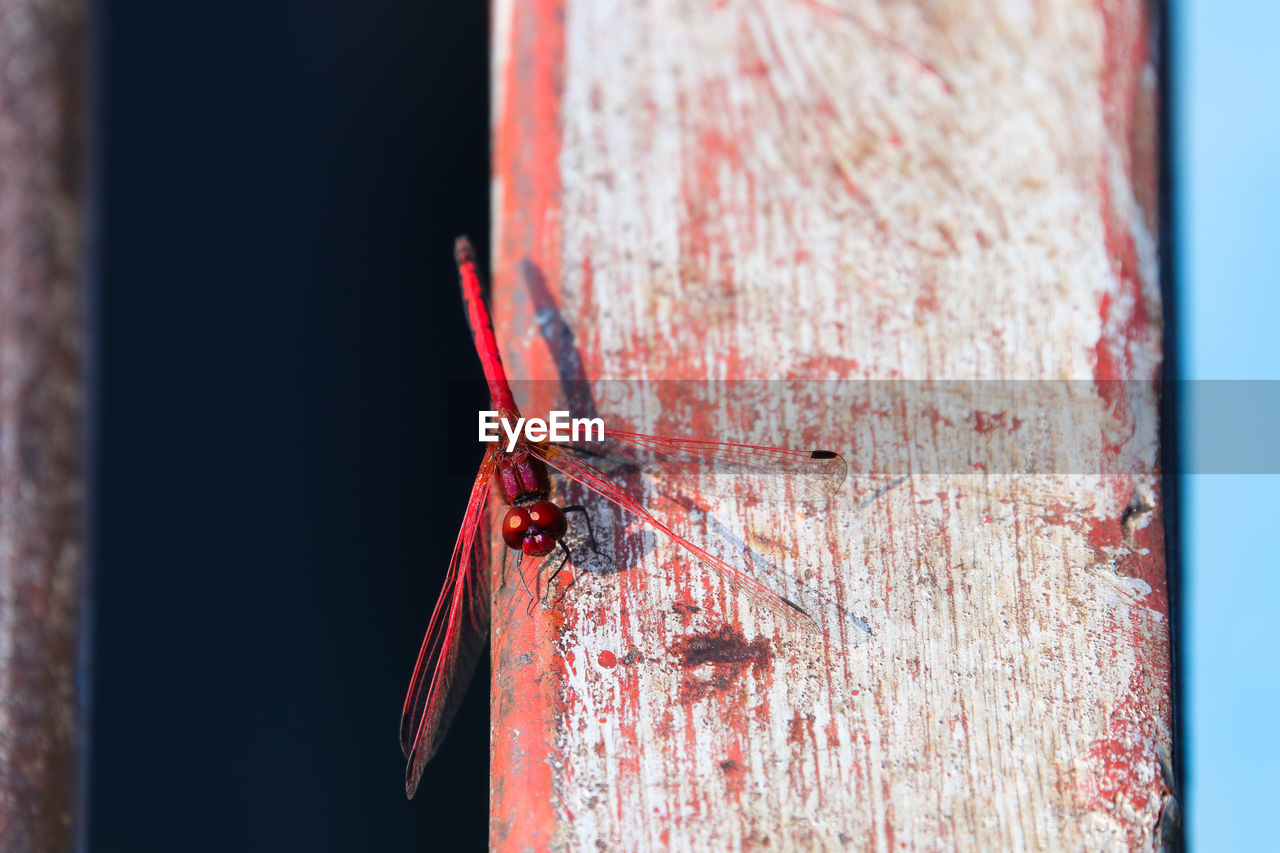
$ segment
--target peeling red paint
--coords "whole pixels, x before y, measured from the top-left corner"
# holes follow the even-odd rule
[[[1022,426],[1023,420],[1017,417],[1009,417],[1006,412],[985,412],[973,409],[967,419],[973,422],[975,432],[982,434],[988,434],[998,431],[1010,433],[1016,432]]]
[[[718,764],[725,777],[726,787],[730,795],[736,799],[740,798],[745,787],[746,775],[741,759],[741,751],[735,742],[729,757]]]
[[[939,424],[945,425],[947,427],[954,427],[954,422],[938,412],[934,406],[928,406],[925,411],[927,417],[928,417],[936,435],[936,431]]]
[[[1095,346],[1095,376],[1100,394],[1113,412],[1124,412],[1129,403],[1124,383],[1119,381],[1139,378],[1134,372],[1132,348],[1159,333],[1149,313],[1131,224],[1116,206],[1105,150],[1097,165],[1100,211],[1105,233],[1105,247],[1119,286],[1117,293],[1104,292],[1097,307],[1103,330]],[[1148,64],[1147,39],[1148,22],[1144,5],[1110,0],[1099,0],[1106,61],[1100,80],[1100,96],[1108,134],[1123,163],[1122,173],[1132,180],[1144,176],[1133,174],[1134,116],[1140,109],[1140,79]],[[1154,187],[1142,192],[1135,186],[1137,197],[1156,198]],[[1157,174],[1153,170],[1145,173],[1145,179],[1152,182]]]
[[[1091,743],[1088,752],[1093,773],[1086,780],[1078,779],[1076,783],[1085,785],[1086,790],[1081,792],[1089,808],[1106,812],[1129,809],[1138,814],[1159,814],[1163,799],[1173,793],[1165,782],[1163,770],[1151,756],[1150,745],[1158,736],[1158,722],[1145,714],[1132,698],[1136,694],[1130,693],[1112,710],[1105,734]],[[1156,827],[1133,823],[1124,815],[1119,815],[1118,824],[1124,828],[1128,849],[1140,849],[1151,845]]]
[[[1142,598],[1145,605],[1162,614],[1168,614],[1167,581],[1164,560],[1165,546],[1163,524],[1157,521],[1132,531],[1127,542],[1122,512],[1110,518],[1100,518],[1088,513],[1083,518],[1085,540],[1094,552],[1097,563],[1122,576],[1139,579],[1151,588],[1151,593]],[[1132,488],[1128,478],[1116,477],[1113,481],[1114,505],[1122,509],[1130,504],[1131,496],[1127,489]]]
[[[715,848],[814,849],[839,843],[885,850],[986,839],[985,849],[1046,846],[1040,828],[1064,833],[1062,847],[1092,849],[1075,834],[1115,812],[1115,798],[1149,809],[1157,800],[1149,759],[1169,716],[1158,695],[1169,672],[1152,627],[1166,611],[1158,491],[1153,510],[1132,510],[1133,477],[1083,488],[1086,498],[1034,496],[974,463],[970,489],[912,482],[821,533],[828,553],[852,553],[832,593],[867,608],[874,640],[851,652],[827,637],[814,644],[735,611],[744,606],[715,576],[632,535],[606,531],[606,549],[647,569],[602,576],[570,591],[561,616],[543,614],[516,658],[518,628],[495,628],[495,717],[544,727],[543,754],[525,753],[502,767],[554,766],[552,783],[495,777],[495,837],[515,845],[510,816],[499,815],[518,787],[532,815],[555,814],[560,837],[523,836],[528,847],[687,846],[716,822]],[[539,151],[547,174],[567,164],[575,176],[561,249],[559,185],[530,171],[504,171],[501,138],[495,148],[504,199],[535,198],[535,206],[502,209],[502,263],[529,256],[543,269],[556,306],[563,285],[587,376],[772,376],[750,338],[760,327],[773,329],[757,348],[779,351],[802,321],[815,331],[809,353],[779,352],[788,375],[877,379],[1043,368],[1029,350],[1074,366],[1093,357],[1096,393],[1116,412],[1136,403],[1114,379],[1150,380],[1157,304],[1143,304],[1138,250],[1105,182],[1134,168],[1037,175],[1043,185],[1001,185],[970,208],[945,182],[964,182],[980,140],[963,137],[928,65],[900,61],[908,43],[966,87],[985,61],[957,24],[922,19],[923,7],[881,4],[866,20],[900,39],[892,44],[815,2],[771,9],[763,18],[736,3],[682,10],[737,27],[737,37],[711,43],[712,62],[627,41],[618,68],[644,64],[644,75],[604,75],[590,50],[579,51],[564,81],[591,110],[568,126],[593,142]],[[1102,329],[1096,340],[1072,302],[1075,330],[1038,342],[1021,333],[1080,294],[1018,289],[1022,279],[994,282],[1033,307],[966,306],[960,284],[977,287],[965,271],[1021,260],[1005,216],[1042,212],[1045,192],[1065,185],[1084,201],[1071,223],[1102,209],[1107,245],[1088,227],[1066,240],[1050,226],[1031,235],[1037,248],[1077,247],[1094,261],[1105,249],[1114,274],[1090,280]],[[1035,63],[1032,47],[1080,44],[1089,61],[1054,52],[1076,69],[1056,78],[1058,63],[1037,65],[1045,98],[1095,109],[1096,51],[1128,51],[1133,1],[1108,0],[1099,9],[1122,17],[1101,47],[1088,29],[1097,16],[989,34]],[[909,94],[822,91],[821,60],[869,45],[889,48],[887,82]],[[864,442],[863,426],[875,420],[874,446],[897,443],[905,413],[863,406],[836,419],[846,430],[800,427],[805,443]],[[1010,758],[1007,739],[1026,737],[1025,712],[1034,707],[1071,746],[1070,758],[1036,756],[1034,773]],[[1108,131],[1116,140],[1140,132],[1112,110],[1143,65],[1129,53],[1101,90]],[[953,432],[1036,440],[1010,411],[976,411]],[[514,334],[503,339],[536,370],[543,368],[517,292],[499,314]],[[687,419],[665,412],[641,431],[729,435],[709,412]],[[1126,666],[1134,669],[1126,696],[1104,716],[1091,703]],[[698,33],[646,6],[637,21],[659,20],[674,44],[699,44]],[[817,181],[780,200],[763,154],[778,155],[787,178]],[[514,717],[510,707],[532,684],[547,709],[542,716]],[[932,219],[923,187],[971,218]],[[597,32],[602,22],[586,4],[570,14],[576,33]],[[669,164],[670,181],[651,193],[629,189]],[[960,415],[928,413],[938,446]],[[958,91],[973,119],[983,117],[985,91]],[[793,303],[775,317],[763,315],[775,291],[786,291]],[[767,822],[800,802],[811,821]],[[911,788],[942,773],[947,782],[916,798]],[[659,164],[648,145],[659,138],[674,157]],[[1146,714],[1154,728],[1126,728],[1125,720]],[[1025,824],[995,844],[1000,822]],[[1127,833],[1142,818],[1115,814]],[[504,80],[530,72],[513,61]],[[1091,621],[1060,629],[1075,613]],[[810,292],[823,298],[791,311]]]
[[[502,333],[523,304],[521,264],[535,264],[550,288],[559,289],[559,174],[561,73],[564,50],[563,0],[531,0],[512,5],[511,43],[497,47],[510,61],[505,73],[506,102],[499,106],[507,119],[498,123],[494,136],[494,170],[505,178],[503,195],[497,202],[502,223],[501,239],[495,246],[493,306],[499,341],[508,357],[519,340],[537,346],[525,337]],[[553,735],[567,705],[557,686],[564,680],[565,664],[551,641],[564,619],[558,615],[547,622],[527,618],[518,583],[501,587],[496,564],[493,568],[492,697],[490,848],[495,850],[546,849],[558,835],[552,768],[543,758],[553,753]],[[534,357],[506,358],[507,365],[543,365],[553,371],[555,362],[541,352]],[[513,661],[528,655],[534,667],[517,667]],[[536,411],[544,400],[521,400]],[[537,378],[526,372],[513,374],[514,379]]]

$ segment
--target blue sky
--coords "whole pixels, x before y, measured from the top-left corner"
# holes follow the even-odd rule
[[[1181,372],[1188,379],[1280,379],[1280,98],[1275,89],[1280,80],[1280,4],[1271,0],[1172,0],[1173,34],[1178,251],[1177,310],[1182,333]],[[1280,718],[1280,664],[1275,623],[1280,584],[1280,476],[1189,474],[1183,477],[1185,572],[1184,631],[1188,831],[1193,850],[1262,850],[1276,844],[1269,818],[1280,755],[1275,721]],[[1188,446],[1214,441],[1214,435],[1196,432],[1193,393],[1182,416]],[[1195,452],[1183,460],[1188,472],[1198,468]]]

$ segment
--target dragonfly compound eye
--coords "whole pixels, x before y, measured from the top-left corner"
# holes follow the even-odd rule
[[[522,546],[523,551],[531,556],[540,557],[549,554],[556,546],[557,539],[546,532],[541,530],[535,526],[525,535]]]
[[[505,543],[512,549],[519,550],[523,549],[525,536],[533,524],[530,512],[524,508],[512,507],[506,513],[502,526],[502,535]]]
[[[567,521],[561,509],[550,501],[543,500],[536,503],[529,508],[529,514],[533,523],[557,540],[563,537],[567,530]]]

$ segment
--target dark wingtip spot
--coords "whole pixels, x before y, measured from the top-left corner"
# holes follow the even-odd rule
[[[779,596],[780,600],[784,602],[784,603],[798,612],[806,616],[810,616],[810,614],[802,607],[798,604],[784,597]]]
[[[823,450],[816,450],[811,453],[811,459],[828,459],[837,458],[839,454],[831,451]]]

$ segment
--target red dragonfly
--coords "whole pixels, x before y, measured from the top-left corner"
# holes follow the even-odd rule
[[[433,611],[403,707],[400,736],[406,760],[406,794],[412,799],[427,761],[435,754],[459,705],[490,633],[487,538],[479,531],[492,490],[508,507],[502,523],[502,538],[509,548],[536,558],[563,551],[557,573],[568,557],[566,512],[550,500],[548,465],[661,531],[758,602],[788,614],[813,619],[820,610],[845,622],[856,636],[871,633],[866,624],[770,562],[754,560],[738,566],[681,536],[654,514],[658,511],[582,456],[603,464],[610,458],[676,479],[684,475],[703,476],[707,470],[726,494],[749,499],[782,492],[791,499],[825,502],[834,496],[846,477],[845,459],[832,451],[806,451],[658,437],[606,429],[604,441],[582,446],[519,439],[509,452],[501,441],[490,446],[480,466],[449,565],[442,594]],[[456,241],[455,252],[468,319],[494,405],[501,419],[514,425],[520,416],[504,371],[470,242],[463,236]]]

